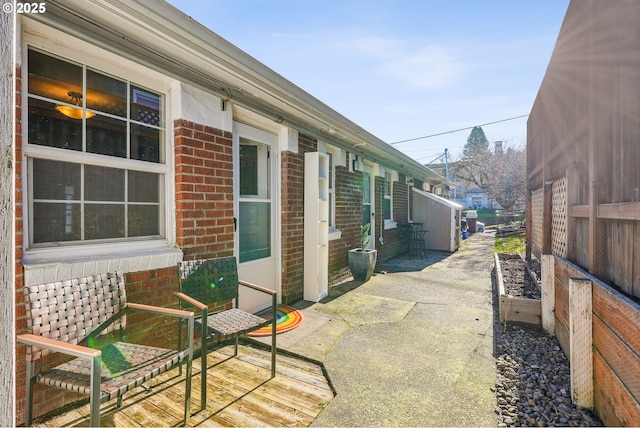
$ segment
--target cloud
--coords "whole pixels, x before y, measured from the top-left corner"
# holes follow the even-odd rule
[[[332,43],[344,56],[349,56],[353,61],[360,60],[368,62],[380,76],[393,79],[411,88],[423,90],[448,88],[454,85],[465,77],[471,67],[460,59],[453,49],[435,44],[425,44],[422,40],[400,39],[374,35],[358,34],[348,36],[344,35]]]

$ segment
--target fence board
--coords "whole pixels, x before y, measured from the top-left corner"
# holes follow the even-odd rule
[[[620,294],[615,292],[599,282],[594,282],[594,302],[593,306],[594,314],[630,347],[636,354],[640,355],[640,305],[634,302]]]
[[[607,245],[607,275],[614,283],[619,285],[625,292],[632,294],[633,290],[633,250],[635,237],[633,233],[634,231],[634,223],[629,221],[609,221],[607,224],[608,247]]]
[[[595,408],[601,420],[608,426],[640,426],[640,406],[631,396],[620,381],[602,358],[598,352],[594,352],[594,398]]]
[[[594,317],[593,322],[593,345],[620,381],[626,388],[636,402],[640,402],[640,378],[638,375],[640,372],[640,356],[634,352],[621,341],[619,337],[612,332],[598,317]]]
[[[560,282],[556,281],[555,294],[555,313],[557,321],[568,331],[569,325],[569,293],[568,286]]]

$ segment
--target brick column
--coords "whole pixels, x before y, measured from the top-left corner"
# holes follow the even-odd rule
[[[230,133],[184,120],[177,120],[174,125],[175,145],[175,161],[176,233],[177,243],[184,253],[186,259],[217,257],[233,255],[234,239],[232,135]]]

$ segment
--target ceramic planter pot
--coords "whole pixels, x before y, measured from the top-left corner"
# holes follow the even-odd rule
[[[359,248],[355,249],[349,250],[348,257],[350,269],[355,280],[367,282],[373,274],[377,258],[377,250],[365,249],[365,250]]]

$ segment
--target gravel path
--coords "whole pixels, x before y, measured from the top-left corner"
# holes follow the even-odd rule
[[[556,338],[538,330],[508,325],[504,328],[500,326],[497,348],[496,410],[498,427],[525,426],[552,426],[575,427],[602,426],[602,422],[588,409],[577,408],[571,401],[569,364]]]

